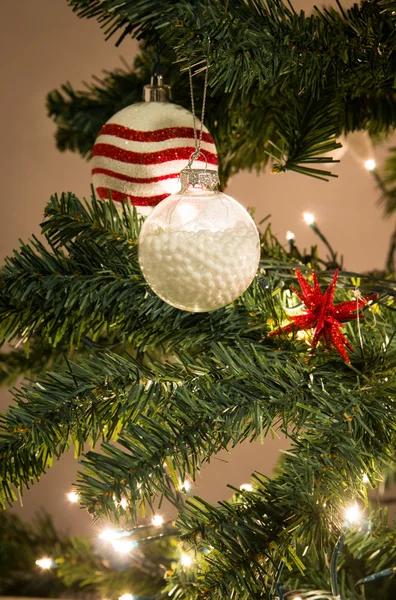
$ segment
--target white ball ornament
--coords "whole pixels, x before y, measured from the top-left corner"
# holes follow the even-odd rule
[[[257,271],[260,257],[260,240],[256,225],[244,207],[235,200],[217,190],[218,176],[216,171],[186,168],[180,175],[181,191],[167,198],[156,207],[143,224],[139,239],[139,263],[145,279],[154,292],[167,303],[182,310],[193,312],[208,312],[224,306],[238,298],[250,285]]]
[[[179,189],[179,175],[195,148],[193,115],[186,109],[169,101],[171,97],[170,87],[162,84],[162,78],[158,76],[155,83],[145,86],[143,94],[144,101],[129,106],[116,113],[102,128],[96,140],[91,154],[92,174],[92,182],[98,196],[106,201],[110,195],[115,202],[128,202],[136,206],[140,214],[149,214],[154,206]],[[209,164],[215,169],[217,168],[217,154],[213,139],[207,129],[203,127],[202,148]],[[198,159],[204,162],[204,157]]]

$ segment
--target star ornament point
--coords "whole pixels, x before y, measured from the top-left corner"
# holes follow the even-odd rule
[[[312,286],[299,270],[295,270],[301,291],[291,287],[292,290],[305,305],[306,309],[301,315],[290,317],[292,322],[273,331],[268,335],[273,336],[283,333],[287,334],[309,329],[313,329],[312,349],[315,349],[319,341],[323,341],[328,349],[335,348],[340,355],[346,362],[351,363],[346,349],[354,350],[342,331],[342,323],[364,317],[359,312],[368,302],[377,298],[377,294],[361,297],[354,300],[334,304],[334,297],[338,276],[338,268],[335,272],[332,280],[323,294],[319,284],[316,272],[312,270],[313,285]]]

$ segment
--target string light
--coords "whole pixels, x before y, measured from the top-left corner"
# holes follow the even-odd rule
[[[164,520],[162,516],[160,515],[154,515],[152,519],[152,525],[156,527],[161,527],[163,524]]]
[[[66,494],[66,496],[67,500],[71,503],[78,503],[80,499],[80,497],[78,493],[76,491],[72,490]]]
[[[180,564],[184,567],[189,567],[192,565],[193,561],[193,559],[187,554],[183,553],[181,556],[180,560]]]
[[[313,214],[313,213],[308,212],[304,212],[303,214],[303,218],[306,224],[309,226],[313,225],[315,222],[315,217]]]
[[[376,163],[374,159],[367,159],[364,164],[365,168],[369,171],[373,171],[376,170]]]
[[[120,501],[118,501],[116,496],[113,496],[113,501],[115,505],[117,508],[121,507],[125,511],[128,506],[128,502],[127,498],[123,497],[122,497]]]
[[[115,551],[121,554],[125,554],[129,553],[132,549],[136,547],[137,545],[136,541],[128,540],[116,539],[112,541],[112,546]]]
[[[337,255],[334,251],[329,242],[319,228],[315,220],[314,214],[310,212],[303,212],[303,218],[306,224],[308,225],[327,247],[330,253],[332,267],[339,267],[337,260]]]
[[[240,490],[249,492],[253,492],[253,486],[251,484],[245,483],[240,486]]]
[[[365,484],[369,483],[369,478],[367,474],[365,473],[364,473],[362,478],[362,482]]]
[[[54,565],[54,560],[48,557],[43,557],[43,558],[36,560],[35,563],[38,566],[43,569],[49,569],[53,567]]]
[[[190,491],[191,487],[191,484],[189,480],[185,480],[182,484],[182,487],[185,491],[186,492]]]
[[[286,241],[291,242],[295,240],[295,234],[291,231],[288,230],[286,233]]]
[[[99,538],[105,541],[111,541],[119,539],[123,537],[128,534],[128,532],[124,532],[119,530],[107,528],[108,529],[104,529],[99,535]]]
[[[179,480],[178,484],[178,488],[181,492],[186,493],[187,493],[190,491],[191,487],[191,482],[187,479],[183,481]]]
[[[303,341],[304,341],[309,345],[312,337],[311,333],[307,331],[298,331],[296,334],[296,339]]]
[[[345,510],[345,517],[348,525],[351,525],[360,521],[361,517],[359,506],[355,503],[356,504],[352,505]]]
[[[117,599],[119,600],[134,600],[134,596],[133,595],[129,593],[126,593],[124,594]]]

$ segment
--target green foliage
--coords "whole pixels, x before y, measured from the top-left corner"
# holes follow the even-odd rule
[[[271,597],[281,562],[286,565],[281,579],[288,589],[329,589],[329,559],[336,540],[345,528],[344,509],[352,500],[368,506],[364,473],[375,488],[385,472],[393,469],[396,446],[396,389],[395,282],[388,277],[395,267],[389,258],[387,278],[340,272],[336,301],[352,300],[356,284],[362,294],[377,292],[379,302],[365,308],[357,321],[344,326],[353,348],[350,366],[322,346],[312,356],[303,338],[267,336],[295,307],[289,289],[296,279],[291,268],[316,268],[323,286],[333,276],[328,262],[321,260],[315,248],[303,255],[294,245],[286,251],[267,228],[261,236],[261,264],[252,286],[231,305],[209,314],[189,314],[165,305],[147,286],[138,267],[137,244],[141,221],[126,205],[120,214],[112,202],[82,202],[71,193],[51,197],[42,226],[43,240],[33,238],[5,261],[0,280],[0,330],[3,343],[22,344],[1,356],[2,381],[10,381],[25,371],[30,376],[14,394],[14,403],[0,419],[0,501],[3,508],[35,481],[73,443],[80,460],[79,489],[82,503],[95,518],[105,517],[130,528],[165,497],[178,508],[177,534],[197,559],[193,569],[170,566],[177,553],[173,542],[146,543],[147,530],[136,530],[137,549],[130,568],[115,572],[108,557],[99,556],[85,540],[61,540],[53,533],[51,545],[66,544],[56,561],[62,582],[116,599],[127,584],[135,594],[161,596],[167,570],[169,597],[179,600],[245,600]],[[310,18],[277,0],[178,1],[136,0],[67,0],[79,16],[99,19],[108,37],[133,35],[147,45],[131,69],[117,70],[78,93],[69,84],[48,95],[48,108],[57,125],[57,146],[88,156],[100,127],[116,111],[139,100],[142,85],[149,81],[154,46],[160,46],[164,78],[173,85],[176,101],[189,108],[187,65],[195,72],[196,104],[201,105],[203,65],[209,61],[208,125],[218,146],[222,184],[241,168],[263,170],[271,156],[274,172],[290,170],[325,179],[332,174],[323,169],[340,133],[362,128],[383,135],[396,125],[393,95],[395,64],[394,3],[387,0],[366,1],[347,10],[317,9]],[[232,499],[214,506],[197,497],[184,501],[182,486],[186,477],[194,480],[214,454],[247,440],[262,440],[279,430],[292,442],[272,480],[258,473],[252,475],[253,492],[236,490]],[[395,565],[394,530],[387,530],[382,514],[371,515],[372,529],[349,530],[339,572],[342,599],[357,600],[394,597],[394,582],[388,580],[356,589],[357,578]],[[387,182],[392,190],[394,164]],[[388,193],[388,214],[394,206]]]
[[[379,511],[375,513],[371,513],[361,526],[351,528],[346,535],[346,544],[340,558],[340,573],[342,598],[361,600],[380,598],[393,598],[395,592],[396,580],[389,577],[360,587],[355,585],[359,580],[368,575],[394,566],[396,560],[394,539],[395,527],[389,529],[387,525],[387,516],[386,511]],[[330,560],[330,556],[325,554],[317,557],[308,549],[304,558],[307,568],[304,576],[295,571],[283,570],[283,579],[287,589],[305,589],[309,579],[309,589],[321,589],[328,590],[328,567]],[[305,549],[301,547],[299,551],[300,556]]]
[[[209,59],[209,95],[206,121],[219,150],[221,179],[223,187],[231,175],[242,169],[262,170],[273,156],[275,171],[291,170],[322,178],[330,177],[328,154],[337,146],[336,135],[367,127],[374,133],[385,132],[395,127],[396,117],[393,98],[394,56],[394,13],[381,10],[381,2],[363,2],[346,11],[323,9],[308,17],[277,0],[266,3],[254,0],[179,2],[161,2],[161,8],[152,0],[119,2],[115,0],[67,0],[80,16],[98,19],[109,36],[117,32],[123,37],[133,35],[150,46],[160,43],[163,76],[173,87],[176,102],[190,109],[187,73],[182,69],[191,64],[199,75],[203,60]],[[58,125],[57,144],[61,150],[69,149],[87,156],[101,127],[110,116],[125,106],[139,100],[142,88],[150,79],[154,54],[149,50],[138,57],[133,70],[117,70],[76,93],[69,83],[48,96],[48,110]],[[197,106],[201,106],[202,72],[196,79]]]
[[[390,91],[393,84],[392,53],[394,16],[391,11],[383,12],[379,2],[363,2],[346,11],[326,9],[306,18],[304,12],[298,13],[279,0],[271,0],[266,3],[259,0],[232,0],[216,2],[204,0],[195,3],[163,1],[159,10],[155,0],[127,0],[120,5],[119,0],[68,0],[69,5],[82,17],[95,18],[102,24],[108,37],[117,32],[143,39],[159,38],[163,44],[176,49],[178,61],[197,63],[205,56],[206,47],[205,40],[211,39],[212,86],[230,92],[243,90],[247,94],[255,84],[262,89],[279,81],[298,83],[297,92],[303,91],[317,96],[331,81],[339,84],[341,94],[357,95],[358,90],[366,93],[370,90]]]
[[[7,386],[13,385],[21,375],[30,376],[53,368],[55,364],[63,361],[65,353],[70,349],[60,346],[55,349],[51,344],[33,335],[28,341],[23,342],[22,338],[15,344],[15,348],[0,353],[0,385]]]
[[[42,227],[49,249],[36,238],[7,260],[2,274],[1,327],[5,340],[38,336],[49,345],[72,349],[83,340],[85,357],[64,361],[36,381],[24,382],[0,424],[1,490],[4,504],[13,500],[15,491],[39,478],[46,468],[73,443],[82,456],[80,482],[82,502],[94,516],[136,524],[139,517],[164,496],[179,508],[178,528],[187,547],[213,550],[199,559],[199,568],[191,576],[182,569],[174,572],[176,598],[228,598],[230,588],[238,599],[268,595],[280,559],[302,576],[310,565],[328,553],[342,524],[342,508],[353,498],[366,498],[361,476],[366,472],[374,486],[395,452],[396,411],[394,282],[361,277],[360,290],[380,293],[380,305],[365,309],[366,321],[347,325],[347,335],[354,348],[351,367],[322,349],[307,361],[307,344],[294,338],[268,338],[267,333],[288,310],[288,287],[294,280],[289,256],[267,228],[262,236],[262,264],[253,286],[234,304],[209,314],[188,314],[165,305],[149,291],[138,269],[136,246],[140,220],[126,208],[120,216],[112,203],[97,202],[82,203],[71,193],[51,198]],[[293,442],[273,481],[258,474],[253,475],[254,493],[238,493],[236,500],[213,507],[198,498],[183,504],[180,486],[186,477],[195,479],[203,462],[208,461],[215,453],[246,440],[263,439],[278,428]],[[350,298],[356,281],[349,274],[341,274],[337,301]],[[345,598],[353,598],[350,579],[345,579]],[[301,557],[301,546],[310,546],[309,560]]]
[[[381,192],[382,192],[381,203],[383,207],[385,216],[388,217],[394,213],[396,209],[396,148],[391,148],[387,159],[384,165],[384,174],[379,181]]]

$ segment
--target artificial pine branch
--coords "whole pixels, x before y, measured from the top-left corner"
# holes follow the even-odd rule
[[[140,222],[126,206],[124,215],[120,217],[111,202],[97,202],[93,196],[91,203],[83,203],[70,193],[59,197],[53,196],[47,208],[43,228],[50,250],[38,240],[22,245],[20,251],[7,259],[0,281],[0,329],[5,340],[27,340],[33,334],[46,340],[53,346],[61,343],[72,346],[78,344],[81,337],[108,339],[110,344],[126,341],[132,343],[132,350],[146,351],[152,346],[167,351],[177,344],[184,348],[232,338],[237,335],[255,339],[256,318],[274,314],[273,302],[268,291],[269,282],[274,293],[295,279],[291,269],[299,264],[279,250],[280,246],[266,231],[262,238],[262,262],[258,278],[247,293],[232,305],[215,312],[199,315],[178,311],[159,300],[148,288],[141,274],[137,259],[137,243]],[[384,297],[396,294],[393,282],[361,276],[361,293],[377,291]],[[353,285],[348,279],[359,275],[347,272],[340,279],[340,288],[353,289]],[[267,281],[265,272],[274,273],[273,281]]]
[[[337,147],[335,137],[339,133],[370,126],[373,132],[387,130],[395,123],[394,104],[388,97],[380,95],[372,98],[365,95],[349,97],[334,97],[334,86],[323,92],[319,102],[307,94],[297,96],[294,87],[288,87],[281,81],[269,91],[252,88],[251,94],[235,103],[230,95],[221,91],[211,94],[207,100],[206,123],[213,134],[220,158],[220,178],[224,188],[230,176],[243,169],[262,171],[272,157],[281,164],[273,171],[294,170],[308,174],[316,174],[317,169],[307,167],[307,163],[317,163],[326,165],[324,172],[318,174],[321,178],[331,176],[327,168],[332,161],[330,153]],[[62,87],[60,91],[55,90],[48,95],[47,102],[48,110],[58,127],[56,137],[58,149],[76,151],[87,157],[103,124],[116,112],[129,105],[140,101],[142,88],[150,79],[153,58],[150,52],[144,51],[136,58],[133,71],[119,69],[90,85],[87,90],[75,92],[69,83]],[[166,81],[173,86],[174,101],[190,110],[191,103],[186,76],[173,61],[173,53],[163,58],[161,69]],[[199,78],[195,83],[196,105],[201,106],[202,86]]]
[[[395,105],[393,99],[393,14],[381,12],[378,2],[365,2],[342,13],[326,10],[309,17],[295,12],[278,0],[269,3],[233,1],[225,3],[206,0],[192,5],[188,2],[161,4],[161,11],[154,9],[152,1],[119,3],[114,1],[70,0],[70,4],[81,16],[96,17],[114,32],[119,26],[151,43],[160,37],[163,54],[162,71],[168,83],[172,84],[176,102],[190,109],[188,78],[180,69],[187,64],[200,65],[207,47],[205,40],[211,38],[207,124],[214,137],[219,154],[221,183],[224,187],[231,175],[243,169],[264,170],[270,156],[275,156],[275,172],[290,170],[325,179],[331,176],[328,167],[332,160],[329,154],[337,146],[336,135],[367,127],[374,133],[389,131],[396,124]],[[71,149],[87,156],[102,125],[116,112],[127,105],[140,100],[141,89],[149,80],[151,72],[150,53],[144,52],[135,62],[134,70],[108,72],[103,81],[97,81],[85,91],[77,92],[68,84],[48,95],[48,111],[58,124],[57,141],[60,150]],[[197,106],[201,103],[201,93],[197,92]]]
[[[250,290],[232,306],[206,315],[190,315],[166,306],[148,292],[137,265],[136,246],[139,224],[134,214],[118,215],[113,205],[96,201],[83,205],[73,194],[51,199],[43,226],[50,250],[37,240],[9,259],[2,275],[3,330],[10,338],[23,331],[26,337],[41,330],[49,341],[75,341],[75,330],[82,336],[112,331],[113,340],[130,342],[133,353],[150,344],[154,349],[173,348],[172,362],[157,362],[154,357],[127,355],[121,344],[120,354],[99,352],[94,358],[65,363],[36,383],[26,383],[15,395],[17,402],[1,420],[0,449],[3,470],[2,491],[3,503],[14,500],[13,488],[31,484],[73,441],[80,453],[88,439],[95,445],[103,441],[104,454],[89,451],[83,460],[82,501],[95,515],[115,516],[121,498],[129,498],[123,514],[134,523],[143,506],[153,506],[154,497],[164,495],[180,508],[180,528],[186,541],[195,546],[209,545],[215,549],[203,562],[191,596],[189,581],[183,588],[187,598],[226,598],[230,586],[242,595],[257,590],[257,582],[268,591],[272,572],[260,557],[265,556],[274,564],[281,559],[304,570],[296,551],[297,544],[308,541],[319,550],[328,547],[341,504],[340,489],[344,489],[344,500],[362,493],[360,478],[365,471],[372,479],[390,459],[395,445],[393,415],[395,344],[392,282],[367,280],[382,295],[374,326],[369,315],[364,327],[348,326],[348,334],[355,348],[351,369],[338,359],[318,358],[307,364],[305,344],[292,339],[282,340],[280,350],[267,335],[269,315],[275,324],[282,314],[282,285],[293,280],[286,254],[267,229],[262,238],[263,252],[267,256],[266,271],[262,271]],[[270,483],[258,476],[258,490],[252,501],[215,507],[194,503],[185,511],[178,496],[178,485],[187,475],[194,479],[202,463],[222,448],[258,438],[277,426],[295,443],[278,476]],[[127,286],[123,301],[103,284],[104,276]],[[318,520],[318,499],[328,504],[332,522]],[[351,284],[343,274],[339,293],[344,298]],[[262,522],[259,536],[257,529],[257,514],[267,515]],[[247,538],[239,538],[242,517]],[[138,306],[130,306],[132,293],[139,298]],[[273,498],[279,499],[274,513]],[[113,309],[112,297],[119,301]],[[70,318],[70,331],[64,325]],[[67,283],[69,296],[63,295]]]
[[[1,505],[12,502],[15,492],[34,482],[73,442],[82,460],[80,483],[82,502],[94,516],[118,517],[136,525],[139,514],[164,495],[179,508],[178,534],[199,556],[193,574],[178,566],[169,576],[169,597],[190,600],[269,598],[282,562],[290,572],[283,579],[290,588],[305,584],[325,589],[328,578],[326,558],[344,526],[343,509],[351,499],[368,503],[362,474],[374,485],[392,462],[396,447],[396,355],[394,281],[360,278],[360,291],[379,293],[379,305],[366,309],[357,323],[345,325],[353,348],[350,366],[322,349],[308,357],[306,343],[295,336],[274,340],[267,335],[287,315],[288,291],[295,261],[316,266],[321,263],[315,251],[304,257],[295,248],[288,254],[267,230],[261,237],[262,255],[259,272],[251,288],[234,304],[209,315],[191,315],[173,309],[154,296],[142,278],[137,259],[137,241],[141,224],[126,206],[120,216],[112,202],[81,203],[72,193],[51,199],[42,228],[47,244],[35,239],[7,260],[1,274],[0,325],[3,340],[35,345],[39,339],[48,350],[41,360],[34,351],[27,362],[13,352],[3,357],[6,373],[47,367],[65,353],[64,360],[44,376],[22,384],[9,411],[0,418]],[[152,0],[67,0],[80,16],[99,19],[109,35],[132,35],[150,44],[159,42],[165,57],[164,68],[185,106],[189,106],[187,79],[180,71],[190,64],[199,73],[203,60],[209,59],[208,123],[220,152],[222,183],[243,167],[263,169],[271,153],[278,171],[287,169],[321,178],[331,175],[320,167],[330,161],[324,156],[337,147],[336,135],[361,127],[384,133],[396,123],[393,95],[395,62],[394,3],[387,0],[365,2],[346,11],[322,10],[307,18],[279,0],[251,0],[156,2]],[[123,106],[136,101],[150,72],[149,53],[143,53],[131,71],[111,73],[81,93],[68,86],[48,97],[49,110],[58,124],[58,145],[87,155],[103,122]],[[257,473],[252,476],[253,492],[236,490],[234,498],[215,507],[196,497],[183,504],[178,488],[186,476],[195,479],[202,464],[221,449],[261,437],[278,428],[293,442],[272,481]],[[154,593],[161,588],[163,570],[137,550],[133,569],[119,577],[105,571],[86,543],[75,542],[60,570],[69,585],[83,581],[90,587],[106,581],[111,594],[142,571],[137,593]],[[394,567],[395,547],[380,518],[374,517],[375,531],[349,532],[347,553],[343,556],[341,591],[346,600],[360,599],[349,563],[365,570],[382,549],[375,568]],[[356,274],[341,273],[338,299],[351,300]],[[88,560],[88,575],[72,566],[84,555]],[[83,340],[88,357],[69,360]],[[392,595],[391,584],[381,588]],[[83,454],[88,441],[93,449]]]
[[[239,556],[248,550],[251,557],[261,553],[261,544],[273,543],[288,560],[293,560],[293,548],[290,544],[291,530],[293,539],[315,544],[317,548],[325,545],[330,525],[326,519],[318,520],[315,516],[325,499],[332,524],[339,509],[341,486],[344,490],[344,500],[361,492],[360,478],[364,472],[372,473],[391,454],[394,443],[394,425],[389,418],[392,413],[392,394],[395,386],[394,377],[383,384],[373,382],[366,372],[364,387],[359,386],[360,374],[353,386],[354,373],[350,372],[348,385],[346,373],[340,373],[337,360],[329,373],[329,365],[317,366],[313,380],[307,386],[309,369],[304,363],[296,363],[297,372],[293,374],[290,363],[286,368],[290,378],[289,388],[284,373],[276,377],[276,357],[264,359],[266,346],[252,349],[251,359],[246,349],[218,349],[215,362],[218,381],[213,389],[209,388],[207,379],[194,374],[195,397],[186,403],[186,394],[180,393],[183,404],[165,401],[166,414],[161,414],[161,405],[164,401],[159,393],[140,401],[138,411],[130,412],[119,440],[125,446],[125,436],[131,433],[130,424],[136,417],[142,428],[130,446],[136,454],[136,472],[130,457],[124,464],[118,451],[116,461],[101,460],[99,468],[103,475],[102,491],[105,498],[128,497],[133,511],[135,492],[142,483],[143,493],[139,503],[146,500],[145,485],[151,481],[150,500],[158,487],[158,479],[154,469],[162,469],[162,460],[167,456],[156,454],[150,470],[138,451],[146,446],[158,449],[157,437],[165,444],[169,455],[178,464],[181,456],[192,477],[200,462],[189,462],[200,447],[204,456],[217,449],[201,445],[205,437],[196,429],[196,437],[190,439],[187,447],[172,446],[171,440],[160,427],[161,420],[174,424],[188,416],[192,423],[201,422],[211,406],[215,414],[212,421],[223,436],[233,431],[230,441],[236,442],[246,437],[256,437],[262,429],[271,425],[276,414],[284,423],[295,424],[289,431],[295,442],[295,448],[284,462],[281,474],[271,482],[265,481],[246,509],[245,501],[242,506],[244,527],[253,529],[249,547],[241,548],[236,530],[231,532],[230,512],[235,509],[225,504],[225,511],[210,507],[209,512],[220,524],[214,529],[204,525],[201,508],[181,512],[181,520],[188,519],[187,540],[197,542],[196,535],[206,544],[218,549],[222,566],[208,572],[208,576],[219,581],[215,594],[221,594],[222,585],[229,587],[234,561],[241,567]],[[129,387],[122,383],[121,360],[115,358],[112,372],[104,360],[96,369],[106,373],[106,389],[101,392],[112,406],[115,400],[112,379],[118,377],[123,390],[131,399]],[[251,410],[244,415],[245,425],[237,421],[237,408],[221,407],[220,400],[228,395],[235,398],[241,411]],[[256,514],[267,515],[268,539],[264,535],[264,520],[257,538]],[[156,415],[157,427],[151,426],[144,413],[148,410]],[[124,480],[118,480],[118,487],[111,487],[112,479],[117,472],[124,473]],[[224,536],[227,531],[235,543],[233,547],[224,548]],[[251,401],[259,394],[263,397],[262,409]],[[75,373],[76,385],[82,388],[78,369]],[[219,410],[227,421],[217,425]],[[221,376],[218,365],[223,363],[227,376]],[[384,406],[383,390],[391,395]],[[87,478],[87,482],[95,494],[95,483]],[[96,497],[97,509],[106,502]],[[183,442],[179,429],[172,433]],[[48,396],[54,398],[53,389],[47,389]],[[393,360],[392,349],[388,348],[389,360]],[[253,510],[255,500],[263,504]],[[241,403],[244,392],[246,396],[245,408]],[[95,412],[104,415],[99,404]],[[41,381],[39,389],[49,387]],[[216,439],[214,431],[208,440]],[[130,472],[130,481],[125,476],[126,472]],[[172,378],[172,368],[166,376]],[[210,598],[205,592],[200,598]],[[279,499],[274,508],[273,498]],[[276,521],[281,529],[277,534]],[[253,580],[258,574],[250,573]],[[385,422],[384,410],[388,416]]]
[[[173,590],[172,598],[178,593],[181,598],[197,598],[194,588],[196,580],[184,571],[171,571],[171,565],[177,561],[179,550],[173,538],[165,538],[160,541],[139,546],[139,541],[145,541],[146,528],[137,529],[132,535],[138,544],[131,557],[120,561],[112,553],[105,543],[92,545],[86,538],[68,536],[55,530],[53,523],[47,515],[38,515],[34,523],[26,524],[14,515],[3,513],[0,517],[0,528],[2,540],[0,570],[0,590],[2,594],[24,593],[50,597],[55,593],[80,599],[104,596],[115,600],[128,588],[139,600],[160,598],[165,584],[162,573],[168,567],[168,588]],[[346,544],[339,564],[347,574],[341,585],[342,598],[355,599],[355,583],[364,574],[370,574],[393,566],[396,559],[393,539],[396,532],[386,526],[386,513],[369,514],[371,526],[356,530],[352,529],[347,533]],[[305,555],[306,568],[303,576],[298,569],[284,569],[282,580],[288,590],[307,587],[328,590],[328,567],[325,554],[316,555],[311,547]],[[392,597],[395,582],[389,578],[365,587],[365,599]],[[46,572],[40,571],[34,561],[41,556],[52,556],[54,568]],[[269,597],[265,590],[270,588],[270,577],[266,577],[255,586],[253,597]],[[237,504],[246,503],[253,494],[239,491],[232,501]],[[304,548],[298,546],[298,553],[302,554]],[[321,515],[326,519],[326,511]]]
[[[375,174],[378,186],[381,192],[380,204],[381,204],[386,217],[393,215],[396,209],[396,148],[389,148],[389,153],[387,159],[384,164],[383,171],[383,175]]]
[[[50,251],[36,238],[29,244],[22,244],[21,250],[8,259],[1,275],[0,327],[5,340],[21,337],[28,339],[33,333],[46,339],[53,345],[63,342],[70,345],[78,344],[81,336],[96,337],[107,335],[111,342],[127,340],[137,349],[145,350],[152,345],[166,349],[177,343],[190,346],[207,340],[231,337],[242,328],[249,337],[251,317],[243,301],[214,313],[197,315],[181,312],[163,303],[146,286],[137,261],[137,243],[139,222],[129,209],[121,219],[112,203],[98,202],[93,198],[89,208],[72,195],[66,194],[59,199],[54,196],[46,210],[47,217],[43,224],[43,230],[50,245]]]
[[[382,12],[380,2],[364,2],[345,11],[317,10],[315,15],[306,18],[303,11],[299,14],[279,0],[264,2],[257,0],[236,0],[216,2],[205,0],[192,4],[187,1],[174,3],[168,0],[162,2],[160,11],[154,0],[136,2],[128,0],[121,4],[116,0],[67,0],[80,17],[95,18],[100,22],[109,36],[118,31],[142,39],[160,38],[161,42],[176,49],[178,60],[197,63],[204,58],[204,40],[211,39],[212,85],[228,92],[243,89],[245,94],[257,82],[259,87],[277,82],[280,76],[290,80],[301,90],[317,96],[330,79],[337,82],[341,92],[375,89],[391,90],[393,79],[392,58],[394,16],[391,11]]]
[[[1,417],[0,430],[0,450],[4,472],[1,484],[1,503],[4,508],[4,502],[11,502],[15,499],[14,488],[22,489],[23,484],[27,486],[42,475],[53,460],[69,448],[70,441],[74,443],[78,454],[89,439],[93,444],[101,437],[109,440],[119,428],[129,420],[144,400],[145,386],[140,381],[140,372],[133,363],[115,355],[111,356],[96,356],[94,360],[80,361],[78,365],[69,362],[64,367],[60,366],[56,372],[48,374],[47,379],[36,383],[25,383],[15,393],[16,404],[12,406],[6,414]],[[128,406],[124,405],[125,397],[129,398]]]
[[[9,386],[14,385],[20,376],[30,377],[51,369],[57,364],[63,362],[65,354],[69,352],[69,347],[58,346],[56,349],[45,340],[33,336],[24,344],[22,339],[17,343],[15,348],[0,353],[0,385],[5,386]]]

